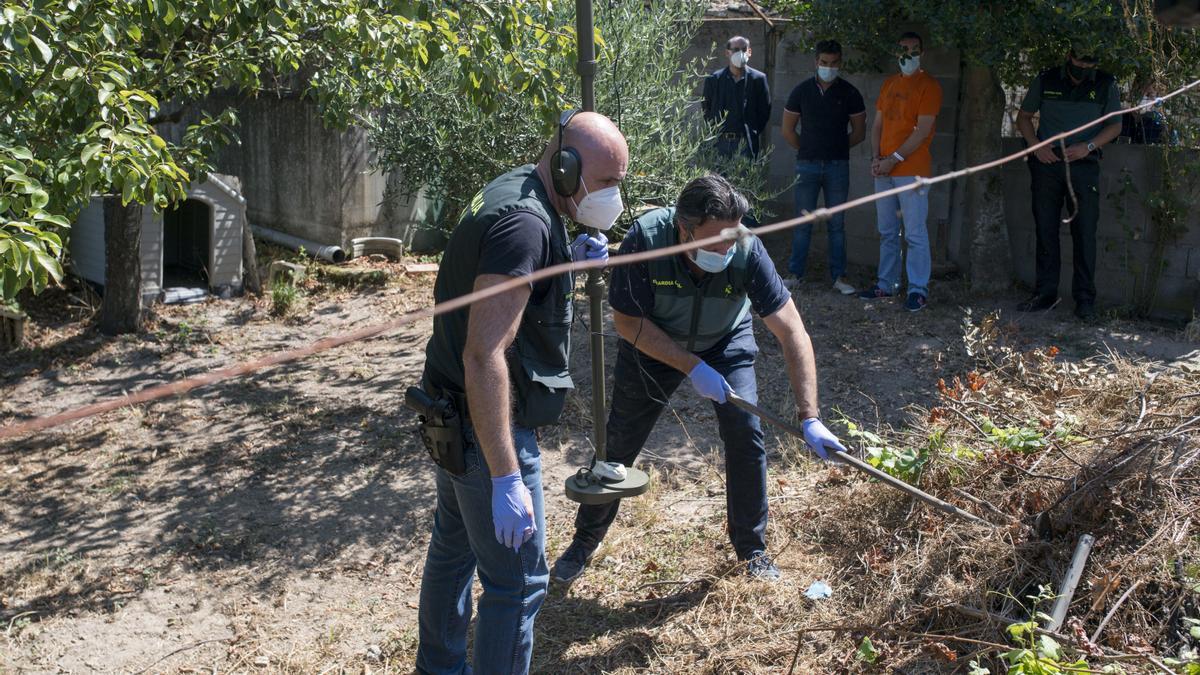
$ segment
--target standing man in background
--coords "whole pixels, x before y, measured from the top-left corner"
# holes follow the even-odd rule
[[[527,673],[531,658],[535,617],[544,599],[548,583],[540,457],[535,429],[557,421],[572,383],[568,367],[574,279],[568,272],[534,283],[527,283],[478,303],[434,317],[421,388],[428,398],[452,407],[451,424],[425,424],[425,434],[445,440],[441,446],[427,442],[437,462],[435,515],[421,582],[416,670],[420,673],[470,673],[466,660],[474,578],[477,571],[483,586],[473,648],[475,673]],[[521,166],[493,180],[478,193],[462,215],[446,246],[443,264],[435,281],[434,298],[438,304],[560,263],[607,258],[606,239],[582,234],[571,242],[562,218],[600,230],[610,229],[623,209],[618,186],[627,172],[628,150],[624,137],[610,119],[592,112],[567,112],[538,164]]]
[[[930,150],[936,118],[942,103],[942,90],[939,82],[921,68],[923,41],[920,35],[907,31],[897,42],[897,56],[900,72],[884,81],[877,103],[877,112],[872,127],[872,143],[876,152],[871,169],[876,193],[915,183],[918,178],[932,176],[932,158]],[[901,230],[908,245],[906,265],[908,292],[904,308],[915,313],[926,306],[932,261],[927,225],[928,205],[928,188],[923,187],[876,200],[877,224],[880,235],[880,255],[877,284],[859,294],[860,299],[890,298],[900,291]]]
[[[816,211],[819,192],[823,191],[826,208],[846,203],[849,189],[849,149],[865,140],[865,105],[860,92],[850,83],[839,77],[843,49],[835,39],[818,42],[816,49],[816,76],[798,84],[789,95],[782,119],[782,134],[787,143],[796,150],[796,166],[795,207],[797,216]],[[830,276],[835,290],[846,296],[856,291],[845,279],[846,263],[844,213],[837,213],[826,219]],[[789,286],[794,285],[804,278],[812,230],[812,222],[795,228],[789,264]]]
[[[716,145],[717,154],[722,158],[730,158],[740,150],[747,157],[757,157],[761,147],[761,137],[770,118],[771,102],[768,81],[764,73],[750,67],[751,45],[747,38],[735,35],[726,42],[726,55],[729,65],[708,75],[704,83],[702,107],[706,121],[712,124],[722,121]]]
[[[1073,266],[1072,293],[1077,317],[1086,321],[1095,317],[1095,297],[1096,235],[1100,209],[1099,178],[1100,149],[1120,135],[1122,124],[1117,116],[1102,127],[1097,123],[1050,146],[1041,148],[1026,160],[1031,172],[1033,215],[1036,227],[1036,282],[1033,296],[1018,305],[1020,311],[1038,311],[1051,308],[1057,303],[1061,261],[1059,236],[1064,202],[1072,216],[1070,222],[1073,246]],[[1064,64],[1044,71],[1033,80],[1018,114],[1017,127],[1029,146],[1092,121],[1120,109],[1119,93],[1113,75],[1098,70],[1096,56],[1078,56],[1084,51],[1072,49]],[[1041,117],[1035,134],[1033,123],[1035,113]]]

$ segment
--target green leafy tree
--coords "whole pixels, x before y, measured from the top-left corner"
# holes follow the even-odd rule
[[[925,0],[862,0],[851,5],[835,0],[780,0],[771,4],[807,27],[813,40],[832,36],[861,51],[869,62],[886,63],[902,25],[922,25],[926,46],[958,50],[962,60],[961,100],[956,167],[964,167],[999,157],[1006,102],[1003,87],[1025,87],[1038,70],[1062,62],[1072,44],[1100,56],[1101,67],[1121,77],[1155,85],[1160,93],[1192,79],[1200,69],[1200,42],[1193,31],[1160,25],[1154,18],[1152,0]],[[998,290],[1011,284],[1008,241],[1003,212],[1003,191],[998,171],[974,175],[966,180],[966,242],[972,286],[981,290]],[[1182,101],[1174,107],[1178,117],[1189,119],[1185,106]]]
[[[451,74],[450,86],[461,99],[486,114],[515,91],[533,101],[534,114],[550,120],[570,74],[544,67],[548,58],[559,62],[573,49],[570,34],[532,18],[547,12],[551,1],[465,0],[450,3],[430,0],[8,0],[0,13],[0,260],[0,300],[10,301],[26,286],[36,293],[61,276],[63,238],[80,207],[96,192],[114,195],[106,209],[108,273],[100,326],[109,333],[136,329],[140,321],[137,245],[142,204],[160,210],[185,197],[187,184],[210,169],[208,161],[218,146],[229,141],[236,119],[233,109],[212,115],[189,110],[217,90],[251,97],[283,87],[302,87],[332,128],[370,120],[373,108],[410,103],[427,85],[431,68]],[[170,142],[157,132],[161,124],[190,119],[178,142]]]
[[[714,134],[700,115],[697,91],[703,60],[685,61],[684,55],[700,26],[707,3],[700,0],[650,0],[636,3],[615,1],[595,3],[598,69],[595,82],[596,110],[613,118],[625,135],[630,148],[630,165],[621,189],[627,206],[672,204],[685,183],[717,166],[709,151]],[[380,152],[380,165],[405,177],[401,190],[407,197],[424,188],[428,197],[445,202],[438,228],[449,230],[468,199],[487,181],[521,163],[537,161],[557,119],[546,125],[536,111],[536,101],[517,92],[498,98],[494,113],[484,115],[448,88],[430,85],[418,106],[388,110],[372,140]],[[740,159],[720,165],[722,170],[758,205],[773,196],[766,191],[765,152],[758,162]],[[574,3],[557,3],[549,13],[537,17],[549,25],[574,25]],[[573,71],[575,55],[558,54],[544,63],[551,70]],[[573,101],[579,101],[578,82],[571,82],[560,92]],[[433,80],[448,81],[454,73],[440,68]]]

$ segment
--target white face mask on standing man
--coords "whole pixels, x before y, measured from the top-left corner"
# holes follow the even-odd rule
[[[584,198],[576,204],[576,213],[574,219],[579,224],[602,231],[611,229],[624,209],[619,187],[613,186],[592,192],[588,191],[585,181],[580,177],[581,185],[585,194]]]
[[[750,58],[750,47],[748,43],[744,43],[740,38],[735,40],[730,40],[738,46],[727,45],[727,51],[730,51],[729,58],[730,65],[736,68],[741,69],[746,67]]]

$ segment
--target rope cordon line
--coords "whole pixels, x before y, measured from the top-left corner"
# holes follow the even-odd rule
[[[372,338],[426,318],[457,310],[520,287],[570,271],[582,271],[642,263],[653,259],[675,255],[725,241],[735,241],[747,235],[745,228],[727,228],[717,235],[664,248],[613,257],[606,261],[571,262],[552,266],[425,308],[408,312],[392,320],[340,335],[324,338],[311,344],[173,382],[156,385],[117,397],[55,414],[15,423],[0,427],[0,441],[13,439],[125,407],[146,403],[173,395],[180,396],[194,389],[255,372],[273,366],[293,361],[352,342]],[[870,194],[833,207],[824,207],[807,214],[756,228],[754,235],[769,234],[827,218],[834,214],[871,203],[879,199],[986,171],[1021,158],[1107,120],[1131,112],[1149,109],[1200,85],[1197,79],[1163,96],[1139,105],[1114,111],[1086,124],[1053,136],[1023,150],[988,162],[929,178],[918,177],[913,183]]]

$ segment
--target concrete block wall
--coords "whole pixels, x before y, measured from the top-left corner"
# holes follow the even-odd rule
[[[223,172],[242,177],[250,221],[320,242],[348,245],[350,238],[367,235],[390,236],[413,242],[415,247],[438,245],[423,229],[436,216],[437,206],[420,197],[409,200],[389,199],[388,183],[399,179],[371,169],[371,150],[362,131],[331,132],[323,127],[314,106],[296,98],[263,98],[240,106],[242,146],[229,149],[217,163]],[[701,70],[708,73],[724,65],[724,45],[729,36],[744,35],[752,41],[751,65],[767,73],[772,87],[772,119],[765,139],[774,146],[769,159],[769,183],[777,190],[786,188],[794,178],[794,153],[783,143],[779,127],[788,94],[796,84],[814,75],[814,56],[800,44],[805,41],[802,28],[784,20],[775,20],[778,39],[768,68],[769,26],[759,18],[708,17],[685,54],[685,61],[704,59]],[[1128,305],[1145,274],[1146,259],[1154,247],[1149,217],[1138,193],[1103,199],[1099,240],[1101,301]],[[1159,314],[1179,317],[1192,311],[1200,267],[1200,211],[1192,211],[1186,235],[1168,253],[1159,285]],[[955,132],[960,93],[959,54],[927,43],[923,66],[942,83],[943,102],[932,147],[935,174],[945,173],[954,167]],[[1034,244],[1027,169],[1021,164],[1009,164],[1004,170],[1006,208],[1017,280],[1032,284]],[[855,282],[870,282],[879,256],[875,207],[866,205],[846,214],[848,259]],[[1102,193],[1113,196],[1122,186],[1122,167],[1142,187],[1156,168],[1146,163],[1145,148],[1117,145],[1108,151],[1102,175]],[[860,55],[848,50],[842,75],[863,93],[870,126],[882,81],[897,68],[892,62],[867,63]],[[935,260],[943,260],[956,235],[949,219],[956,186],[942,183],[931,190],[929,223]],[[870,140],[851,150],[851,199],[872,193]],[[815,273],[824,273],[826,259],[824,226],[816,225],[808,264]],[[772,205],[776,220],[795,214],[792,192],[786,189]],[[1069,289],[1070,237],[1064,232],[1064,293]],[[777,258],[787,255],[786,237],[770,240]],[[703,80],[696,76],[695,95],[699,99]],[[919,26],[896,26],[897,35],[907,29],[921,30]],[[1018,142],[1010,138],[1005,151],[1015,150]],[[211,107],[218,110],[230,102],[214,101]]]
[[[1153,265],[1163,263],[1152,310],[1152,316],[1169,319],[1189,319],[1200,300],[1200,214],[1190,208],[1186,214],[1185,231],[1177,242],[1167,245],[1159,262],[1155,255],[1156,233],[1144,197],[1156,189],[1162,178],[1158,148],[1118,143],[1105,149],[1100,178],[1101,210],[1097,233],[1097,282],[1098,300],[1103,306],[1130,307],[1147,291]],[[1013,162],[1003,168],[1005,210],[1016,280],[1031,289],[1035,279],[1035,231],[1031,209],[1031,188],[1028,167],[1022,162]],[[1069,227],[1064,225],[1059,233],[1062,258],[1059,294],[1069,301],[1072,269],[1072,242]],[[1023,146],[1019,138],[1005,139],[1004,152],[1015,152]],[[1193,152],[1191,158],[1180,161],[1198,161]]]
[[[238,107],[240,144],[226,148],[215,162],[220,171],[241,178],[249,222],[324,244],[336,244],[348,250],[352,238],[367,236],[397,237],[408,242],[421,238],[418,228],[434,209],[422,196],[406,200],[392,197],[386,186],[395,178],[373,167],[374,156],[366,132],[356,126],[340,132],[325,127],[315,105],[296,96],[264,97],[244,102],[217,96],[206,102],[204,107],[215,113],[232,104]]]

